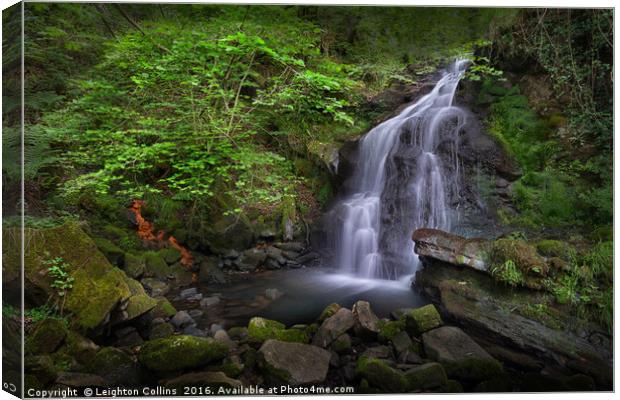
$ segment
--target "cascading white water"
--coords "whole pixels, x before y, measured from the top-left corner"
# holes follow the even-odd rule
[[[451,204],[458,195],[459,170],[458,147],[458,135],[465,123],[466,113],[460,108],[453,105],[456,89],[468,63],[468,60],[457,60],[444,73],[431,92],[393,118],[382,123],[370,131],[360,140],[358,165],[353,177],[353,193],[338,203],[334,210],[336,214],[336,261],[341,271],[369,278],[396,279],[403,275],[412,273],[417,267],[417,258],[414,254],[411,233],[416,229],[424,227],[448,230],[455,211]]]

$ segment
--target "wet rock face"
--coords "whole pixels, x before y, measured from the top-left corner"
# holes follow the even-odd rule
[[[489,267],[488,263],[489,253],[491,249],[491,242],[483,239],[468,239],[439,230],[435,229],[418,229],[413,234],[412,239],[415,243],[414,251],[421,257],[428,257],[456,265],[470,267],[477,270],[483,271],[487,271]]]
[[[259,353],[262,358],[260,364],[261,368],[271,381],[278,383],[284,383],[294,385],[301,385],[318,383],[324,381],[327,375],[331,354],[329,351],[316,346],[297,343],[291,343],[274,340],[268,340],[260,348]]]

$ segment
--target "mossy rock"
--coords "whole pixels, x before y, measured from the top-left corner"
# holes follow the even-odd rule
[[[142,347],[138,356],[138,361],[149,369],[155,371],[176,371],[188,368],[195,368],[203,366],[215,361],[223,359],[227,354],[228,350],[227,346],[210,338],[205,338],[183,335],[165,338],[152,340],[145,343]]]
[[[160,298],[156,298],[157,303],[152,312],[154,318],[160,317],[165,318],[174,316],[177,312],[177,311],[167,298],[163,297],[158,297]]]
[[[279,322],[259,317],[253,317],[248,324],[248,337],[251,342],[263,342],[269,339],[275,339],[287,342],[309,343],[309,335],[304,331],[296,329],[286,329],[285,325]]]
[[[535,245],[537,249],[540,254],[546,257],[557,257],[564,260],[568,259],[570,249],[570,245],[562,241],[556,240],[545,239],[540,241]]]
[[[166,338],[172,336],[174,333],[174,328],[171,324],[167,323],[162,323],[156,325],[152,327],[148,338],[152,340],[157,339]]]
[[[323,310],[318,319],[318,322],[321,323],[326,319],[332,316],[341,308],[343,308],[338,304],[336,303],[332,303],[329,305]]]
[[[145,273],[146,269],[146,263],[144,259],[141,255],[137,255],[132,253],[125,253],[124,259],[125,261],[124,266],[124,270],[127,275],[132,278],[137,279],[141,277]]]
[[[104,235],[107,238],[111,240],[120,240],[126,237],[128,233],[124,230],[114,225],[108,224],[103,227],[103,231]]]
[[[47,272],[48,266],[45,262],[56,257],[62,258],[69,266],[69,272],[74,279],[73,287],[66,296],[65,311],[69,314],[73,314],[76,327],[86,330],[96,328],[108,319],[112,310],[120,303],[130,297],[130,291],[126,283],[127,277],[123,271],[113,266],[99,250],[91,238],[83,231],[78,223],[68,222],[63,225],[47,229],[25,229],[26,242],[25,263],[25,290],[30,299],[35,302],[44,303],[50,295],[55,295],[55,290],[50,286],[52,281]],[[19,277],[20,253],[19,230],[12,229],[3,229],[3,276],[5,287]]]
[[[170,273],[170,268],[161,254],[158,252],[149,251],[151,252],[146,252],[143,256],[145,260],[146,272],[148,275],[157,277],[158,278],[166,278]]]
[[[122,249],[121,249],[109,240],[104,238],[97,237],[92,239],[97,247],[105,256],[109,260],[111,264],[121,267],[124,265],[124,253]]]
[[[172,265],[179,261],[181,258],[181,254],[177,249],[173,248],[164,248],[159,251],[160,256],[164,259],[167,264]]]
[[[385,361],[378,359],[363,356],[358,359],[355,373],[364,379],[366,379],[370,386],[381,390],[388,393],[404,393],[408,392],[409,384],[403,373],[390,367]]]
[[[104,347],[97,353],[95,358],[89,365],[89,372],[102,376],[108,382],[112,385],[134,386],[140,384],[140,372],[138,366],[131,356],[119,349],[112,347]]]
[[[227,332],[230,337],[237,340],[241,340],[247,338],[248,336],[248,331],[247,327],[231,327]]]
[[[428,304],[429,305],[414,309],[404,315],[406,331],[413,336],[418,336],[432,329],[442,326],[443,323],[440,315],[434,305]]]
[[[543,258],[537,252],[535,247],[530,245],[524,241],[519,239],[505,238],[496,240],[492,243],[491,254],[491,262],[495,265],[501,265],[511,260],[523,274],[533,274],[541,276],[547,276],[549,272],[549,267]]]
[[[379,329],[378,338],[380,342],[386,343],[393,340],[394,336],[395,336],[400,332],[405,330],[406,324],[404,317],[399,320],[395,321],[379,321],[378,325]]]
[[[405,372],[404,376],[407,381],[409,391],[416,391],[425,390],[442,387],[447,384],[447,376],[445,371],[441,364],[437,363],[428,363],[413,368]]]
[[[57,368],[54,365],[53,359],[48,355],[42,355],[38,356],[28,356],[24,358],[24,364],[25,372],[35,377],[40,384],[47,385],[55,381],[58,374]]]
[[[56,318],[46,318],[37,324],[33,333],[27,338],[26,347],[29,353],[34,354],[45,354],[52,353],[61,346],[64,341],[68,331],[67,327],[64,321]]]
[[[346,333],[344,333],[334,340],[331,345],[331,349],[337,353],[346,353],[350,351],[351,349],[351,337]]]
[[[99,350],[99,346],[89,339],[74,331],[69,331],[66,337],[65,342],[66,352],[82,364],[88,365],[92,361]]]
[[[447,383],[440,388],[439,388],[438,392],[445,393],[463,393],[464,389],[460,382],[453,380],[449,379],[445,382]]]
[[[127,315],[125,320],[130,320],[135,318],[149,311],[154,308],[158,305],[158,301],[144,293],[132,296],[128,300],[126,311]]]

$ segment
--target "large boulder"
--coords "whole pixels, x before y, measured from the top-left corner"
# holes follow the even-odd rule
[[[152,340],[145,343],[142,347],[138,356],[138,360],[149,369],[155,371],[173,371],[204,366],[214,361],[220,360],[224,358],[228,351],[226,346],[210,338],[203,338],[192,336],[181,335]]]
[[[558,310],[549,307],[545,314],[537,316],[524,314],[522,310],[533,304],[545,304],[545,293],[524,288],[514,288],[510,290],[498,285],[492,277],[467,268],[459,268],[448,264],[426,260],[424,268],[416,273],[415,286],[430,297],[446,318],[455,321],[477,340],[483,340],[488,346],[504,348],[504,351],[494,351],[494,355],[506,363],[524,365],[526,369],[541,369],[539,362],[556,370],[572,370],[578,373],[584,373],[596,379],[598,388],[610,386],[612,379],[612,352],[610,346],[592,343],[582,336],[583,332],[575,332],[570,329],[570,322],[575,318],[571,313],[563,314]],[[532,363],[532,357],[539,361]],[[563,325],[567,329],[557,329]]]
[[[260,348],[259,353],[261,358],[259,363],[260,367],[270,380],[275,383],[295,385],[301,385],[316,384],[324,381],[327,375],[331,353],[324,349],[314,346],[305,344],[284,342],[277,340],[267,340]]]
[[[392,393],[404,393],[408,391],[408,384],[407,380],[402,372],[391,367],[388,364],[385,360],[365,356],[361,356],[357,361],[356,370],[356,374],[366,380],[372,387],[380,389],[385,392]]]
[[[345,308],[340,308],[334,315],[324,320],[314,337],[312,343],[313,345],[322,347],[324,348],[328,346],[338,337],[355,326],[355,318],[352,312]]]
[[[448,376],[458,379],[469,381],[483,381],[494,377],[501,373],[502,369],[502,365],[490,355],[472,339],[460,329],[456,327],[446,326],[431,330],[423,334],[422,338],[425,351],[428,357],[441,363],[446,369]]]
[[[370,304],[366,301],[359,300],[353,305],[352,312],[355,319],[355,324],[354,328],[357,335],[362,337],[371,339],[376,338],[379,331],[379,318],[374,313],[370,307]]]
[[[130,288],[131,280],[122,270],[113,266],[99,250],[91,238],[83,231],[78,223],[69,222],[60,226],[44,229],[26,228],[24,277],[26,295],[29,301],[35,304],[43,304],[48,298],[56,295],[56,290],[50,286],[53,282],[48,273],[49,260],[60,257],[68,266],[68,271],[74,279],[73,286],[67,293],[65,303],[65,311],[73,315],[76,327],[83,330],[94,329],[109,321],[112,313],[118,310],[117,306],[126,301],[133,295]],[[20,230],[15,228],[3,229],[3,279],[4,287],[12,287],[11,283],[19,279],[20,253]]]
[[[32,334],[27,338],[26,345],[26,349],[33,354],[38,354],[53,353],[64,341],[67,334],[67,328],[63,320],[52,318],[46,318],[37,324]]]
[[[129,386],[136,386],[140,384],[141,376],[139,365],[126,353],[119,349],[114,347],[103,347],[96,355],[88,367],[90,373],[95,373],[103,377],[110,385]]]
[[[415,251],[419,256],[431,258],[452,264],[461,266],[470,267],[482,271],[487,271],[489,267],[489,253],[491,249],[491,244],[488,240],[475,238],[469,239],[456,235],[451,234],[440,230],[424,228],[416,230],[413,234],[412,239],[415,243]]]

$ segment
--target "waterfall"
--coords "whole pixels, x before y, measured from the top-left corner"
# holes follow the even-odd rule
[[[426,227],[449,230],[456,211],[454,204],[457,200],[460,169],[458,155],[458,135],[465,123],[466,115],[465,110],[453,105],[456,89],[469,61],[457,60],[446,70],[431,92],[393,118],[382,123],[371,130],[359,142],[359,158],[353,177],[351,193],[336,205],[331,215],[335,225],[336,263],[340,271],[368,278],[395,279],[415,271],[418,261],[413,251],[411,235],[415,229]]]

